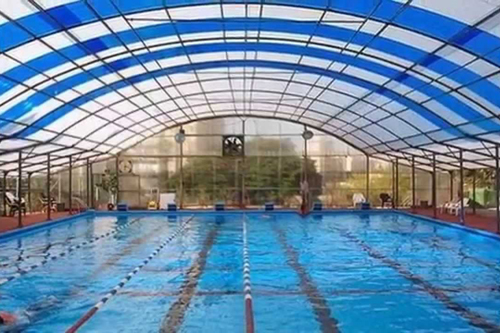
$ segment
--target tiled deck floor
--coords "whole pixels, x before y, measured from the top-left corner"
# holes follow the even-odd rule
[[[18,219],[17,215],[13,217],[6,217],[0,216],[0,233],[11,230],[18,229]],[[23,216],[23,225],[28,226],[47,221],[47,213],[34,213],[32,214],[28,214],[25,216]],[[55,219],[63,217],[70,214],[67,212],[51,212],[51,219]]]
[[[465,225],[473,228],[480,229],[492,232],[497,234],[497,224],[495,212],[479,212],[475,215],[468,211],[465,217]],[[454,223],[459,223],[459,217],[449,214],[442,212],[441,214],[438,209],[437,218],[438,219]],[[414,213],[430,217],[433,217],[433,208],[426,209],[418,208],[413,211]],[[483,214],[485,213],[489,215]],[[412,210],[409,211],[412,212]]]

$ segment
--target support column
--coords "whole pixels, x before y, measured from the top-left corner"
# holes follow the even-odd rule
[[[370,188],[370,158],[368,154],[366,156],[366,201],[369,202],[370,202],[369,194]]]
[[[465,210],[464,203],[464,183],[463,162],[463,153],[461,149],[459,153],[460,163],[460,222],[461,224],[465,224],[465,213],[464,208]]]
[[[307,212],[309,212],[310,202],[309,203],[310,194],[310,190],[311,188],[308,182],[308,162],[307,164],[308,156],[308,141],[303,135],[304,145],[304,164],[303,168],[304,176],[304,183],[308,184],[308,190],[305,195],[303,193],[302,198],[304,206],[304,211],[303,209],[302,213]],[[304,133],[307,129],[306,125],[304,126]]]
[[[392,186],[391,195],[392,199],[391,201],[392,207],[394,210],[395,206],[396,195],[395,192],[395,167],[394,162],[391,163],[392,167],[392,172],[391,176]]]
[[[412,156],[412,209],[415,209],[416,207],[416,190],[415,186],[416,182],[415,175],[415,158],[416,157]]]
[[[22,189],[22,152],[19,152],[18,159],[18,201],[19,199],[18,206],[18,228],[22,228],[23,227],[22,216],[22,196],[23,198]]]
[[[119,171],[119,155],[117,155],[115,161],[116,182],[116,201],[115,203],[117,206],[120,201],[120,186],[119,176],[120,172]]]
[[[240,208],[243,209],[245,208],[245,195],[246,187],[245,189],[246,169],[246,160],[245,156],[246,154],[245,150],[243,151],[241,173],[242,173],[241,178],[241,201]],[[245,140],[246,130],[246,120],[242,120],[242,131],[244,142],[247,140]]]
[[[181,142],[180,145],[180,209],[183,209],[184,195],[184,188],[183,190],[184,184],[183,164],[183,142]]]
[[[308,146],[307,141],[306,139],[302,139],[304,140],[304,167],[303,165],[304,174],[303,178],[305,182],[308,182],[308,167],[307,163],[308,155]]]
[[[476,170],[474,170],[472,171],[473,175],[473,180],[472,184],[473,188],[473,204],[472,202],[473,213],[475,216],[476,212]]]
[[[89,159],[87,159],[86,166],[86,201],[87,207],[91,208],[90,199],[90,187],[89,185],[90,181],[90,177],[89,173],[90,173],[89,163]]]
[[[217,174],[216,170],[217,166],[216,157],[213,157],[212,160],[212,172],[213,170],[212,179],[212,202],[215,206],[215,204],[217,197],[216,192],[217,194],[217,185],[216,187],[217,181]]]
[[[499,194],[500,188],[500,172],[499,157],[500,159],[499,152],[499,148],[497,145],[496,150],[496,172],[495,176],[496,180],[496,208],[497,228],[497,233],[500,233],[500,192]]]
[[[69,156],[69,167],[68,171],[69,175],[68,174],[69,179],[68,190],[69,196],[68,201],[69,209],[69,213],[71,216],[72,212],[72,156]]]
[[[450,180],[450,190],[449,201],[452,202],[454,198],[454,172],[452,171],[449,172]]]
[[[47,220],[51,220],[51,216],[52,200],[50,192],[51,186],[50,188],[51,172],[51,157],[49,153],[47,156],[47,177],[46,182],[47,202]]]
[[[31,194],[31,178],[32,174],[30,171],[27,175],[27,198],[28,196],[27,203],[29,212],[32,213],[32,209]]]
[[[93,163],[91,163],[89,164],[90,182],[90,195],[91,201],[90,201],[92,210],[93,209],[95,209],[95,198],[94,187],[93,168]]]
[[[437,218],[437,206],[436,183],[436,156],[437,155],[433,154],[432,165],[433,170],[432,171],[432,199],[433,213],[433,217],[436,218]]]
[[[395,206],[396,210],[399,206],[399,160],[400,159],[396,158],[395,167],[395,173],[396,177],[395,178],[395,189],[396,193]]]
[[[3,175],[3,184],[2,188],[3,204],[3,216],[7,216],[7,200],[6,196],[7,188],[7,176],[8,172],[4,170]]]

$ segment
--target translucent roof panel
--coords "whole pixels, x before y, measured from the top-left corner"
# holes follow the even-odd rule
[[[113,0],[29,0],[0,2],[0,154],[0,170],[13,170],[16,153],[22,151],[27,169],[45,162],[39,157],[53,154],[63,160],[72,155],[77,161],[89,157],[110,156],[166,129],[198,120],[229,116],[274,118],[306,125],[333,135],[371,155],[410,160],[417,157],[430,163],[431,154],[440,154],[443,168],[457,168],[457,151],[462,150],[468,167],[489,167],[494,159],[494,147],[500,144],[500,30],[498,26],[500,0],[413,0],[349,1],[289,0],[232,2],[197,0],[158,1],[154,0],[117,1]]]

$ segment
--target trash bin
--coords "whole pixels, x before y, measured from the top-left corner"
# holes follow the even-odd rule
[[[56,204],[56,208],[58,212],[62,212],[65,211],[65,203],[63,202],[58,203]]]

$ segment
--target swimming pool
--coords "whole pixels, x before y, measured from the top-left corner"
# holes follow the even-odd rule
[[[24,323],[23,332],[64,332],[91,311],[91,315],[82,322],[79,332],[242,332],[252,323],[248,317],[252,315],[255,332],[500,332],[500,242],[495,239],[398,213],[372,213],[345,212],[312,215],[304,219],[293,213],[154,214],[88,215],[18,236],[0,239],[0,310],[19,313],[50,296],[58,301]],[[98,311],[91,310],[100,303]]]

